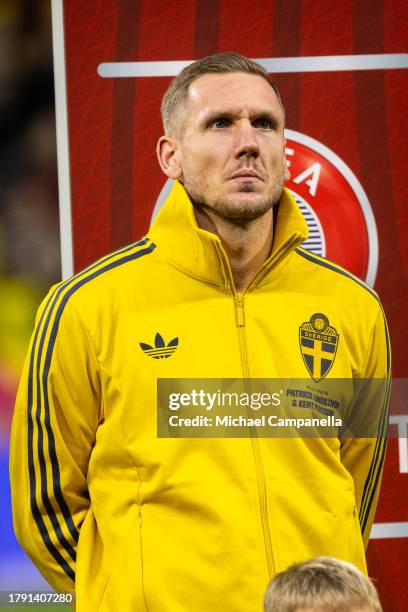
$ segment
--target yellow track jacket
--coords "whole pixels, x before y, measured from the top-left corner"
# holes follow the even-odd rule
[[[101,259],[72,278],[53,287],[40,308],[17,398],[11,440],[11,474],[14,526],[19,541],[49,583],[59,591],[76,589],[78,611],[223,612],[260,612],[269,578],[291,564],[318,555],[330,555],[352,562],[365,571],[364,541],[368,540],[378,494],[385,449],[385,437],[358,439],[270,439],[253,436],[241,439],[158,438],[157,434],[156,390],[158,378],[238,378],[309,377],[305,356],[300,349],[299,330],[316,312],[324,315],[338,335],[338,345],[328,378],[389,377],[389,349],[384,315],[375,292],[340,267],[299,247],[307,235],[306,223],[288,190],[283,192],[276,221],[272,253],[242,295],[235,291],[228,260],[218,237],[197,227],[192,206],[182,186],[177,182],[145,239]],[[385,405],[374,408],[383,411],[382,429],[387,426]],[[171,349],[167,358],[158,359],[161,350]]]

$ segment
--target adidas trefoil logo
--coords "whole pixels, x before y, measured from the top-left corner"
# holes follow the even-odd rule
[[[169,358],[176,350],[179,342],[178,337],[173,338],[167,345],[164,340],[160,333],[156,333],[154,343],[154,347],[142,342],[139,343],[142,350],[145,354],[155,359],[162,359]]]

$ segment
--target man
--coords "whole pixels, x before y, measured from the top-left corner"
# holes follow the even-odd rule
[[[330,376],[341,378],[387,377],[389,373],[386,325],[376,293],[343,269],[298,247],[307,237],[307,225],[283,182],[287,173],[284,154],[284,110],[278,93],[261,66],[237,54],[227,53],[204,58],[188,67],[175,79],[164,97],[162,108],[165,134],[158,142],[159,164],[175,186],[145,239],[106,257],[52,290],[41,307],[17,401],[12,434],[11,465],[15,527],[18,538],[47,580],[58,590],[72,589],[75,581],[78,610],[222,611],[261,610],[264,590],[271,577],[294,562],[320,554],[336,555],[365,569],[363,539],[367,543],[376,503],[385,448],[384,439],[263,439],[251,427],[243,440],[158,437],[157,380],[166,379],[306,378],[313,383],[299,340],[299,329],[319,330],[335,338],[335,356],[330,359]],[[386,406],[381,401],[378,407],[384,429]]]
[[[278,574],[272,581],[267,590],[265,598],[265,612],[383,612],[375,587],[372,582],[351,564],[328,557],[319,557],[292,566],[284,572]]]

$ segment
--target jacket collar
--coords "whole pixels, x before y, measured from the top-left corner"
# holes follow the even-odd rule
[[[176,180],[168,197],[160,210],[149,231],[149,238],[158,246],[158,251],[173,265],[189,275],[209,283],[221,286],[229,286],[232,278],[228,260],[220,239],[217,235],[202,229],[198,227],[194,213],[193,206],[183,186]],[[279,204],[275,225],[273,245],[271,254],[260,269],[251,285],[254,284],[280,269],[294,249],[307,238],[308,232],[307,225],[294,199],[288,190],[284,189]]]

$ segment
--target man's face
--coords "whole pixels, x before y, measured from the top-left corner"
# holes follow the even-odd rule
[[[176,156],[181,172],[180,180],[195,204],[209,208],[224,218],[237,219],[254,219],[266,213],[279,199],[282,191],[285,175],[284,140],[284,117],[282,108],[273,89],[261,76],[239,73],[211,74],[202,76],[192,83],[189,90],[189,98],[179,137],[179,145]]]

